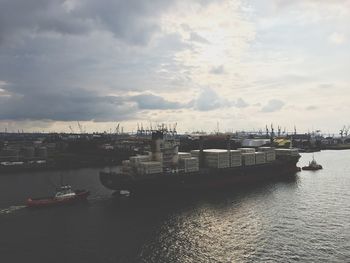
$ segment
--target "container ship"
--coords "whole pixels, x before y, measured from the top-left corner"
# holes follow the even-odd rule
[[[152,132],[151,151],[143,155],[132,156],[128,160],[124,160],[121,167],[116,171],[100,171],[100,180],[103,185],[111,190],[122,191],[126,190],[132,193],[142,193],[147,194],[164,193],[186,191],[205,190],[203,191],[228,187],[241,184],[252,183],[269,180],[276,178],[288,177],[295,174],[300,169],[296,165],[300,157],[298,150],[293,148],[256,147],[231,149],[230,144],[230,138],[228,141],[227,149],[204,149],[202,139],[200,139],[199,145],[199,149],[188,152],[179,152],[179,142],[175,137],[161,131]]]

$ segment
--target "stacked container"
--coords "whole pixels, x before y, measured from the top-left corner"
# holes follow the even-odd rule
[[[208,150],[204,150],[204,154],[205,162],[208,167],[215,168],[225,168],[229,167],[229,153],[227,150],[215,149],[206,149]]]
[[[133,165],[137,165],[141,162],[146,162],[150,161],[150,156],[148,155],[136,155],[138,156],[133,156],[129,158],[131,164]]]
[[[179,168],[184,170],[186,172],[194,172],[199,171],[199,159],[196,157],[191,157],[187,158],[183,158],[179,159]]]
[[[266,163],[266,156],[264,152],[256,152],[255,155],[255,163],[258,164],[262,164]]]
[[[191,158],[191,153],[187,152],[179,152],[178,155],[179,160],[186,158]]]
[[[272,162],[276,160],[276,155],[275,148],[271,147],[259,147],[258,150],[260,152],[264,152],[266,156],[266,161],[268,162]]]
[[[242,166],[242,155],[240,150],[230,150],[230,166],[233,167],[237,167]]]
[[[162,173],[163,169],[162,168],[162,164],[161,162],[157,162],[151,161],[149,162],[140,162],[138,168],[138,173],[143,175],[146,174],[151,174]]]
[[[248,166],[255,165],[255,152],[251,152],[249,153],[242,153],[242,161],[245,166]]]
[[[191,150],[190,154],[191,154],[192,157],[199,157],[200,150]]]

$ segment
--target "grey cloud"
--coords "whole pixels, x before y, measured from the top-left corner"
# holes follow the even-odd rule
[[[159,30],[158,21],[159,15],[174,3],[173,1],[154,0],[154,1],[131,0],[127,1],[119,0],[102,0],[98,1],[92,0],[76,1],[76,6],[68,10],[64,1],[48,0],[35,0],[31,1],[23,0],[1,0],[0,17],[0,39],[3,40],[10,36],[22,31],[35,32],[55,32],[61,34],[70,34],[74,35],[85,34],[94,30],[106,30],[112,32],[116,38],[137,45],[143,45],[147,43],[154,33]]]
[[[0,97],[0,119],[10,120],[26,120],[24,119],[39,120],[44,119],[65,121],[76,120],[93,120],[97,121],[120,120],[134,117],[136,113],[137,109],[136,105],[127,102],[122,98],[110,96],[100,96],[94,92],[91,92],[75,88],[70,91],[65,93],[50,91],[43,92],[41,88],[38,92],[32,90],[32,92],[27,94],[19,94],[11,93],[11,96],[4,97]]]
[[[318,88],[323,89],[329,89],[334,88],[334,85],[332,84],[320,84],[318,87]]]
[[[230,104],[219,97],[216,102],[211,102],[206,106],[204,95],[191,103],[177,102],[155,95],[158,89],[178,91],[192,85],[189,66],[182,65],[174,55],[177,51],[191,48],[191,44],[183,40],[179,34],[156,34],[159,30],[159,17],[177,1],[161,0],[150,1],[136,0],[125,1],[121,0],[81,0],[71,1],[77,5],[67,9],[65,0],[0,0],[0,120],[26,120],[93,120],[97,121],[131,119],[137,116],[143,109],[156,110],[190,108],[222,107]],[[105,94],[125,94],[129,91],[139,92],[137,96],[110,96]],[[158,74],[163,69],[166,74]],[[147,45],[152,38],[152,45]],[[209,4],[207,0],[202,4]]]
[[[240,108],[244,108],[249,106],[250,105],[241,98],[238,98],[235,104],[236,107]]]
[[[86,121],[90,120],[99,121],[121,120],[134,118],[137,114],[138,110],[161,110],[187,108],[190,107],[190,104],[170,101],[158,96],[148,93],[141,94],[134,96],[102,96],[97,93],[77,88],[72,89],[65,92],[57,91],[46,91],[42,89],[35,90],[31,89],[31,92],[22,94],[18,93],[9,93],[11,96],[0,96],[0,120],[24,120],[28,119],[35,120],[39,120],[44,119],[62,121],[71,121],[75,120]]]
[[[198,96],[194,101],[193,104],[195,109],[201,111],[208,111],[216,109],[223,107],[230,106],[231,104],[230,102],[222,98],[212,89],[208,88],[203,88],[200,92]]]
[[[196,110],[203,111],[208,111],[217,109],[222,108],[229,107],[244,108],[249,106],[249,105],[243,98],[239,98],[236,100],[224,98],[220,96],[213,89],[209,88],[202,88],[199,93],[197,97],[188,104],[188,106],[192,107]]]
[[[220,65],[216,67],[212,67],[209,72],[212,74],[216,74],[217,75],[223,74],[225,73],[223,65]]]
[[[318,107],[313,105],[309,105],[311,106],[306,107],[306,111],[307,109],[309,111],[318,109]]]
[[[183,23],[184,24],[181,24],[182,29],[185,31],[191,31],[191,27],[187,24]]]
[[[118,38],[124,39],[131,43],[140,44],[146,44],[152,35],[159,30],[158,19],[161,13],[163,12],[174,3],[173,1],[163,0],[146,1],[138,0],[131,0],[127,1],[119,0],[102,0],[98,1],[92,0],[84,1],[82,7],[76,11],[77,14],[88,18],[94,17],[97,22],[103,27],[111,31]]]
[[[206,39],[197,33],[195,32],[191,32],[190,35],[190,41],[202,43],[207,44],[211,43]]]
[[[162,97],[151,94],[139,94],[141,95],[132,96],[128,98],[130,101],[134,101],[137,102],[139,108],[142,109],[177,109],[187,107],[187,104],[181,104],[183,103],[169,101],[165,99]]]
[[[73,15],[64,10],[63,1],[45,0],[36,0],[32,1],[20,0],[1,0],[0,17],[0,40],[4,41],[8,37],[24,31],[32,32],[39,31],[50,31],[65,34],[78,34],[85,33],[90,30],[88,22],[83,19]]]
[[[281,87],[282,86],[287,87],[292,87],[296,85],[299,85],[307,83],[310,83],[315,80],[311,77],[305,75],[291,74],[287,74],[281,76],[254,81],[252,86],[250,87],[253,88],[259,86],[261,90],[262,89],[280,89]]]
[[[282,109],[285,104],[283,101],[276,99],[270,99],[266,105],[262,107],[261,111],[264,112],[275,112],[281,109]]]

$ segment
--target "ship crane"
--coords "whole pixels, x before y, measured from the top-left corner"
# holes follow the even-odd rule
[[[176,122],[173,127],[173,133],[176,134],[177,134],[177,129],[176,131],[177,126],[177,122]]]
[[[269,130],[267,124],[265,128],[266,130],[266,137],[269,137]]]
[[[275,136],[274,132],[274,128],[272,122],[271,125],[271,137],[273,138]]]
[[[78,127],[81,134],[85,133],[84,132],[83,128],[79,121],[76,123],[78,123]]]
[[[339,133],[341,137],[342,139],[343,137],[344,132],[345,134],[345,125],[340,131],[340,133]]]
[[[118,123],[116,127],[115,132],[117,134],[119,134],[120,123]]]

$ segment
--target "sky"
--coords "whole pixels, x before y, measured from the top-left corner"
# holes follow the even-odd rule
[[[0,0],[0,131],[69,131],[69,126],[78,132],[78,120],[86,132],[114,130],[119,122],[126,131],[135,131],[138,123],[146,127],[159,123],[176,124],[179,132],[204,130],[210,132],[216,130],[219,123],[219,131],[257,130],[271,124],[293,130],[294,124],[300,132],[319,129],[325,133],[337,133],[343,125],[349,125],[350,99],[350,26],[350,0],[344,0],[180,0],[10,0]]]

